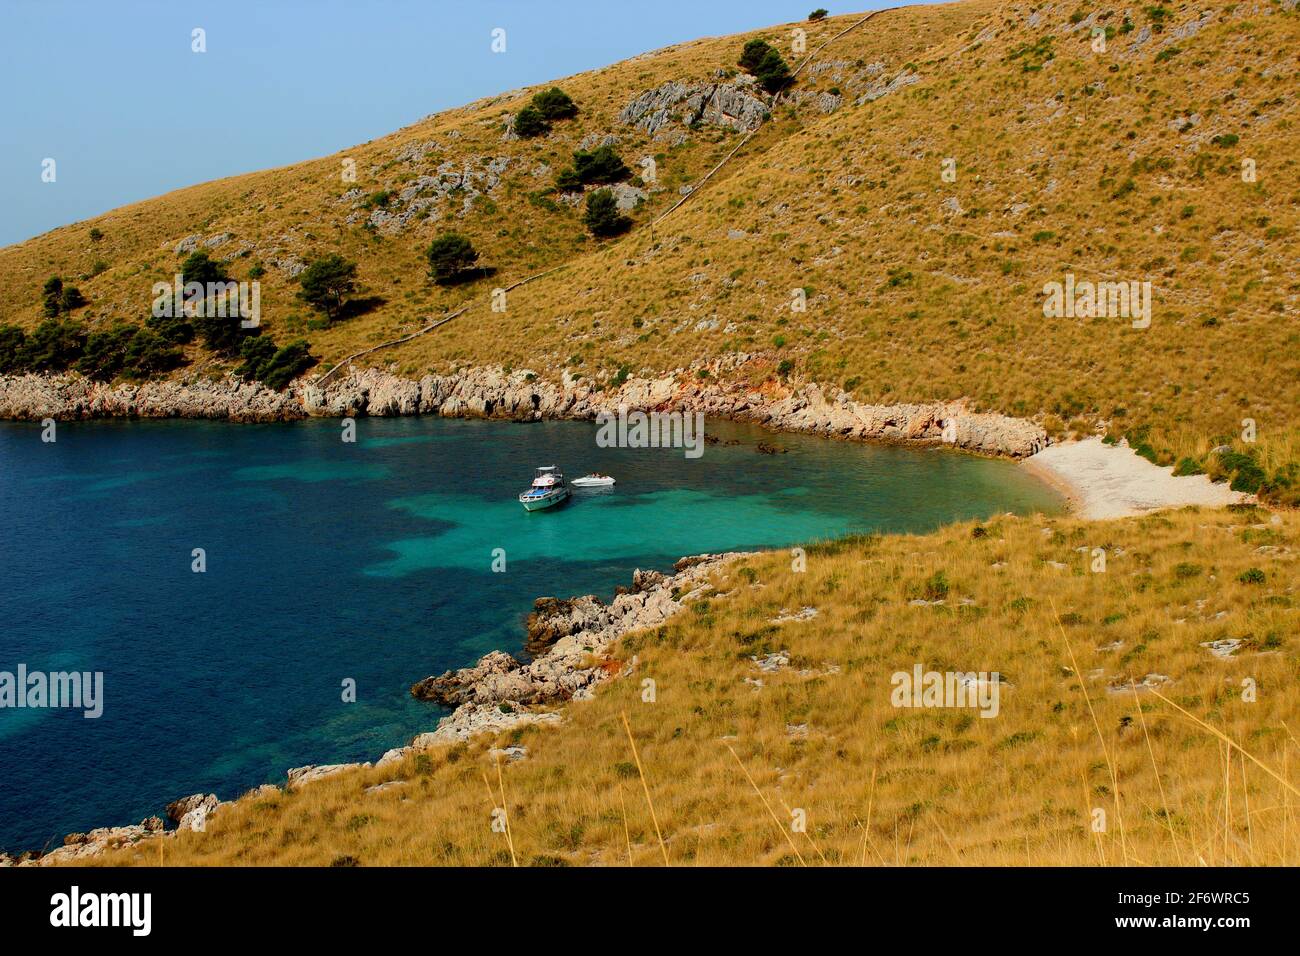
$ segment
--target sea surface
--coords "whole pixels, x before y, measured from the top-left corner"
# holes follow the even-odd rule
[[[706,433],[719,439],[694,460],[678,449],[599,449],[594,424],[577,422],[525,424],[397,418],[357,420],[356,443],[344,443],[337,420],[251,426],[187,421],[62,423],[54,443],[44,443],[39,425],[0,423],[0,670],[103,672],[103,715],[92,720],[73,710],[0,708],[0,849],[56,847],[67,832],[137,822],[178,797],[203,790],[229,799],[258,783],[282,781],[290,766],[372,759],[434,726],[444,711],[410,698],[408,687],[421,677],[471,663],[490,649],[521,650],[523,620],[538,595],[610,594],[639,567],[667,570],[678,557],[699,552],[782,546],[863,531],[921,531],[955,520],[1006,512],[1060,511],[1060,497],[1012,464],[939,451],[860,445],[710,421]],[[555,463],[571,477],[599,470],[619,479],[613,491],[579,492],[561,508],[529,514],[516,502],[536,466]],[[356,681],[356,702],[343,701],[344,680]],[[194,549],[203,549],[206,571],[193,572]],[[782,454],[758,453],[760,440],[788,450]]]

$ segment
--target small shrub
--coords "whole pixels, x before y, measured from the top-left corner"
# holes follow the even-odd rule
[[[355,262],[350,262],[338,254],[331,254],[314,261],[301,273],[299,280],[301,287],[300,297],[311,306],[321,311],[330,319],[337,317],[347,297],[355,291],[357,266]]]
[[[619,213],[616,199],[610,189],[600,189],[589,194],[586,201],[586,211],[584,215],[584,223],[593,235],[599,238],[612,237],[625,231],[631,226],[631,220]]]
[[[514,132],[518,135],[525,138],[531,138],[544,135],[550,132],[550,125],[540,111],[530,104],[524,107],[515,117]]]
[[[578,108],[570,96],[558,87],[552,87],[533,96],[531,104],[545,120],[552,121],[574,118],[578,113]]]
[[[456,233],[443,233],[433,240],[426,252],[426,257],[430,266],[430,274],[434,281],[440,284],[446,284],[454,280],[478,261],[479,254],[468,239]]]
[[[923,582],[922,589],[922,595],[925,600],[933,602],[947,599],[950,591],[950,586],[944,571],[938,570]]]
[[[81,325],[71,320],[51,318],[40,323],[25,339],[18,361],[24,370],[35,372],[60,372],[69,368],[80,357],[87,336]]]
[[[770,94],[775,94],[790,84],[792,76],[788,66],[779,52],[775,48],[770,48],[753,73],[764,90]]]
[[[755,38],[745,42],[738,64],[742,69],[751,74],[755,73],[760,64],[769,51],[775,50],[766,40]]]
[[[18,372],[23,370],[21,359],[26,338],[26,333],[22,328],[15,325],[0,325],[0,374],[4,374]]]
[[[594,150],[588,151],[580,150],[574,153],[574,169],[582,185],[603,184],[611,184],[625,180],[631,176],[631,171],[610,145],[602,145]]]

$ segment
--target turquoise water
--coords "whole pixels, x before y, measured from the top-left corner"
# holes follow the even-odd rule
[[[1059,510],[1060,499],[1012,464],[947,453],[842,443],[711,421],[707,434],[721,438],[694,461],[675,449],[598,449],[594,423],[521,424],[405,418],[358,420],[356,444],[343,443],[334,420],[259,426],[177,421],[60,424],[57,443],[42,444],[37,425],[0,424],[0,669],[103,671],[104,715],[89,721],[79,711],[0,709],[0,848],[36,848],[71,831],[138,821],[177,797],[201,790],[229,797],[298,765],[369,759],[434,726],[441,712],[408,696],[411,682],[471,662],[490,649],[520,650],[523,620],[537,595],[609,594],[639,566],[666,569],[680,556],[699,552],[787,545],[854,532],[924,530],[955,520],[1007,511]],[[581,492],[559,509],[527,514],[515,500],[537,465],[553,463],[572,476],[599,470],[618,477],[616,490]],[[191,572],[194,548],[206,551],[207,572]],[[356,680],[357,702],[342,702],[343,680]],[[759,454],[760,439],[789,449],[786,455]],[[505,551],[506,572],[492,572],[495,548]]]

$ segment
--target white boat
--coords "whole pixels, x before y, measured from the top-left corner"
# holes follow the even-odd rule
[[[610,487],[615,484],[615,479],[610,476],[599,473],[593,473],[582,477],[574,479],[568,483],[573,488]]]
[[[557,465],[539,467],[530,488],[518,497],[526,511],[542,510],[559,504],[569,497],[569,490]]]

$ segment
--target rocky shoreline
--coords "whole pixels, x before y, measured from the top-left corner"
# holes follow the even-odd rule
[[[708,575],[743,552],[685,557],[676,562],[672,576],[651,570],[635,570],[631,587],[620,587],[608,605],[592,594],[566,599],[538,598],[527,622],[526,661],[497,650],[489,653],[472,666],[423,679],[410,688],[415,697],[454,709],[440,720],[433,731],[417,735],[409,745],[386,751],[373,766],[398,763],[410,754],[437,745],[460,742],[483,732],[497,732],[530,723],[557,724],[564,718],[552,708],[572,700],[590,699],[598,683],[634,672],[637,660],[621,661],[610,657],[611,646],[627,633],[663,623],[691,601],[711,590]],[[174,837],[179,831],[204,831],[207,821],[232,803],[211,794],[197,793],[169,803],[164,813],[177,825],[169,830],[161,817],[152,816],[135,825],[101,828],[65,836],[64,845],[47,853],[28,851],[13,856],[0,852],[0,866],[78,863],[109,850],[136,845],[147,839]],[[368,762],[309,766],[288,769],[285,789],[294,790],[339,772],[372,766]],[[239,799],[257,799],[280,792],[276,786],[264,783]]]
[[[1050,444],[1044,430],[1035,423],[997,414],[968,411],[963,401],[870,406],[811,383],[702,379],[685,369],[656,378],[630,378],[617,388],[594,388],[564,374],[558,383],[528,371],[486,367],[409,379],[375,368],[351,371],[325,385],[302,379],[284,392],[232,378],[204,378],[111,386],[77,376],[0,375],[0,419],[75,421],[110,418],[185,418],[263,423],[325,417],[432,415],[517,421],[588,420],[619,411],[701,412],[704,416],[758,424],[771,429],[852,440],[947,445],[986,455],[1024,459]],[[598,682],[633,671],[636,661],[611,661],[607,653],[613,643],[632,630],[659,625],[705,589],[707,574],[736,554],[683,557],[672,575],[640,570],[608,605],[591,595],[568,599],[540,598],[528,619],[527,661],[496,650],[472,666],[419,681],[411,688],[415,697],[455,708],[432,731],[384,754],[375,765],[401,761],[409,752],[527,723],[557,723],[563,718],[549,707],[590,697]],[[166,810],[175,830],[155,816],[131,826],[102,828],[66,836],[63,846],[46,854],[31,850],[15,857],[0,853],[0,866],[75,862],[110,849],[204,827],[208,819],[230,803],[201,792],[171,803]],[[291,790],[365,763],[306,766],[288,770],[286,788]],[[279,789],[267,783],[244,796],[261,796]],[[741,356],[729,369],[736,373],[747,359]]]
[[[291,421],[311,417],[432,415],[526,421],[553,419],[589,420],[618,410],[702,412],[706,416],[754,423],[779,431],[800,432],[852,440],[949,445],[984,455],[1024,458],[1048,446],[1047,434],[1036,423],[993,413],[969,411],[964,401],[877,405],[855,402],[846,393],[813,384],[768,380],[751,383],[737,374],[729,381],[700,379],[683,369],[655,378],[630,378],[617,388],[597,389],[565,374],[557,383],[526,370],[480,367],[410,380],[377,368],[354,370],[323,385],[303,378],[284,393],[229,377],[153,382],[136,385],[105,385],[77,376],[0,376],[0,419],[73,421],[101,418],[187,418],[251,422]],[[739,373],[746,357],[741,357],[730,370]]]

